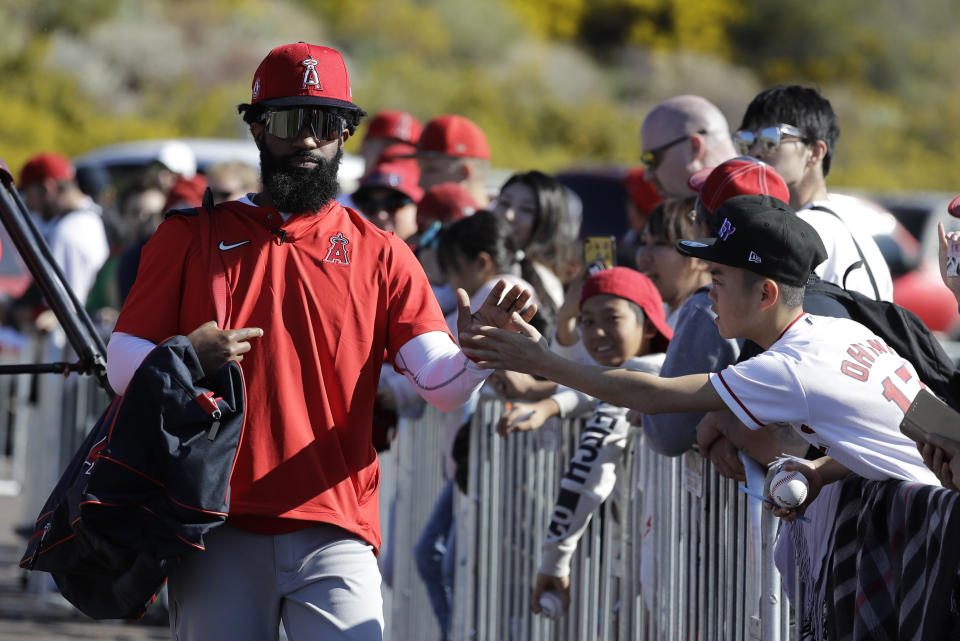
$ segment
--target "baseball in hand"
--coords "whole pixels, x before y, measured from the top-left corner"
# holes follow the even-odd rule
[[[539,603],[541,609],[541,613],[545,616],[552,619],[559,619],[563,613],[562,599],[559,593],[552,590],[548,590],[540,594]]]
[[[807,480],[801,472],[795,471],[781,470],[771,479],[769,493],[774,502],[781,507],[790,509],[798,507],[806,500],[808,492]]]

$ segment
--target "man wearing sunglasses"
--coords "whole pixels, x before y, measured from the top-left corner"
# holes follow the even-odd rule
[[[828,258],[815,270],[822,279],[877,299],[892,300],[893,286],[889,269],[869,230],[861,227],[875,215],[875,209],[852,197],[828,194],[826,182],[839,135],[838,119],[829,102],[814,89],[794,85],[773,87],[758,94],[748,106],[734,140],[740,154],[753,156],[773,166],[789,187],[791,205],[800,217],[816,229],[824,244]]]
[[[680,95],[668,99],[654,107],[643,121],[640,134],[642,148],[641,159],[645,166],[644,177],[653,183],[664,198],[687,198],[695,195],[688,185],[689,177],[701,169],[716,166],[736,155],[731,141],[729,126],[725,116],[715,105],[700,96]]]
[[[263,191],[236,200],[169,215],[145,246],[137,280],[121,312],[110,342],[108,375],[115,390],[122,392],[147,352],[170,335],[187,335],[205,372],[212,373],[229,359],[241,361],[246,399],[244,434],[231,475],[228,521],[203,537],[205,549],[183,557],[169,570],[171,637],[181,639],[277,640],[281,622],[290,641],[321,639],[380,641],[384,633],[380,582],[375,553],[381,542],[378,512],[379,465],[372,441],[373,408],[382,364],[386,359],[411,382],[424,399],[446,411],[464,404],[487,377],[456,346],[421,266],[405,242],[337,202],[337,171],[342,147],[365,114],[352,100],[346,67],[339,51],[301,42],[272,49],[254,75],[251,102],[239,107],[261,152]],[[529,320],[536,310],[527,291],[498,286],[473,316],[461,300],[460,328],[474,322],[508,327],[514,311]]]

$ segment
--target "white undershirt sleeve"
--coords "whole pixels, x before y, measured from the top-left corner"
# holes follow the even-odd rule
[[[415,336],[401,347],[395,358],[396,367],[408,378],[422,398],[439,409],[449,411],[461,406],[469,400],[473,392],[479,388],[493,370],[482,369],[466,357],[460,349],[445,332],[433,331]]]
[[[112,332],[107,348],[107,375],[110,385],[117,394],[124,393],[135,372],[145,358],[156,346],[153,342],[139,337],[121,332]]]

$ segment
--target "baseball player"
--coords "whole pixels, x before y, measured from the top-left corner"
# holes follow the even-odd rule
[[[821,487],[853,472],[870,479],[894,478],[936,485],[938,480],[925,466],[914,444],[899,432],[898,425],[921,384],[912,366],[863,326],[853,321],[806,314],[802,308],[804,287],[812,270],[825,258],[824,246],[813,228],[797,217],[785,202],[766,196],[739,196],[726,201],[717,211],[718,229],[716,238],[677,241],[679,252],[713,262],[711,297],[720,334],[726,338],[748,338],[766,350],[750,360],[729,366],[717,373],[666,378],[615,368],[608,369],[568,361],[550,352],[537,333],[527,326],[519,336],[493,328],[474,327],[459,336],[466,353],[484,367],[511,369],[542,376],[607,401],[648,413],[707,411],[728,408],[752,430],[773,422],[788,423],[808,442],[827,456],[799,466],[809,480],[810,496],[796,511],[779,508],[774,512],[791,520],[815,499]]]
[[[146,353],[168,336],[186,333],[208,373],[231,358],[242,362],[247,399],[244,434],[231,479],[230,513],[226,523],[206,537],[204,551],[183,558],[169,573],[171,635],[178,639],[277,640],[281,621],[290,640],[323,639],[380,640],[383,626],[380,578],[374,553],[381,543],[378,515],[379,466],[371,438],[374,398],[385,353],[430,403],[447,410],[462,405],[482,382],[486,374],[467,360],[455,344],[421,267],[406,243],[336,202],[337,170],[343,146],[365,113],[352,102],[347,72],[339,51],[301,42],[272,49],[254,74],[251,103],[238,106],[260,151],[264,191],[233,201],[168,217],[146,245],[137,280],[121,312],[108,349],[110,382],[121,392]],[[496,286],[473,320],[506,326],[512,313],[526,306],[530,293]],[[225,319],[221,330],[212,320],[220,311]],[[531,319],[536,307],[531,304],[523,315]]]

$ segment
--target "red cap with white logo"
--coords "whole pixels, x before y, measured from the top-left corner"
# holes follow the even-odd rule
[[[339,51],[326,47],[299,42],[274,48],[262,61],[253,78],[251,103],[274,107],[325,106],[359,109],[353,102],[349,79],[343,58]]]

